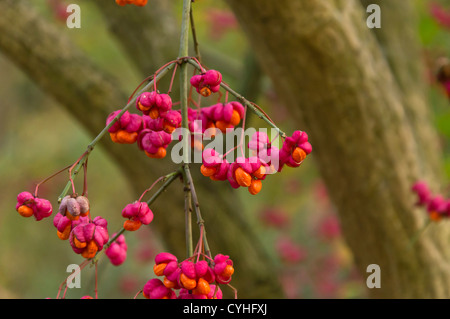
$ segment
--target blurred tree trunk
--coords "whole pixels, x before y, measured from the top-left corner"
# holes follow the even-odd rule
[[[116,39],[118,43],[127,54],[132,62],[137,68],[139,73],[145,76],[153,73],[163,64],[177,58],[178,49],[179,25],[173,13],[173,3],[166,1],[153,1],[150,5],[143,7],[139,7],[131,5],[125,6],[119,6],[113,1],[96,1],[95,4],[104,18],[110,32]]]
[[[366,4],[377,1],[337,0],[303,0],[293,1],[251,0],[247,1],[227,0],[244,29],[264,70],[271,78],[280,98],[289,109],[299,128],[309,133],[313,149],[313,155],[339,212],[344,235],[361,273],[365,277],[369,275],[366,271],[368,264],[378,264],[381,268],[381,288],[370,289],[373,298],[450,298],[450,270],[449,229],[442,225],[432,225],[433,229],[424,233],[413,248],[410,244],[411,240],[426,221],[426,213],[413,207],[416,199],[409,189],[417,179],[426,179],[437,192],[441,179],[440,151],[437,145],[437,135],[432,126],[423,83],[424,75],[418,41],[413,5],[410,1],[378,1],[381,7],[382,27],[378,30],[371,30],[366,25]]]
[[[0,11],[2,15],[0,22],[0,50],[18,66],[45,92],[53,97],[64,106],[71,115],[81,123],[92,136],[96,136],[104,126],[108,114],[126,104],[129,93],[123,92],[118,86],[117,82],[110,74],[99,68],[59,30],[40,16],[28,0],[0,0]],[[203,178],[194,172],[194,177],[212,252],[228,254],[235,261],[236,271],[232,282],[242,298],[282,298],[283,294],[277,279],[271,276],[273,265],[265,249],[259,242],[246,216],[240,212],[240,204],[235,192],[221,183],[214,183],[214,188],[208,179]],[[136,194],[136,198],[158,177],[172,171],[176,166],[166,161],[149,159],[134,146],[113,144],[106,136],[100,144],[121,169]],[[182,258],[185,254],[184,215],[183,209],[184,204],[182,183],[175,183],[152,207],[160,218],[155,218],[152,224],[163,237],[169,251]],[[145,57],[136,56],[142,65],[145,63]],[[165,56],[160,56],[151,63],[158,63]],[[232,296],[228,289],[224,288],[224,293]],[[162,41],[173,41],[178,44],[178,38]],[[122,208],[118,207],[115,211],[119,214]],[[153,68],[155,64],[149,64],[148,69]],[[156,42],[154,50],[158,50]],[[137,40],[129,39],[130,43]]]
[[[139,72],[146,76],[153,72],[165,63],[176,58],[178,49],[179,42],[170,40],[179,38],[179,24],[173,13],[174,1],[155,1],[145,7],[127,6],[123,7],[119,6],[113,1],[97,1],[95,4],[103,16],[105,21],[112,36],[115,37],[118,43],[128,55]],[[223,70],[223,74],[236,78],[242,75],[242,67],[241,63],[213,48],[200,45],[200,49],[202,57],[202,62],[207,66]],[[191,45],[190,51],[190,55],[194,55]],[[194,21],[196,18],[194,7]]]

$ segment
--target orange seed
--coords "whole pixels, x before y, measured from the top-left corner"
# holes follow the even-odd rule
[[[233,110],[232,115],[230,122],[233,126],[237,126],[240,123],[241,119],[239,112],[235,110]]]
[[[152,107],[149,112],[149,116],[153,119],[157,119],[159,116],[159,111],[156,107]]]
[[[199,278],[196,288],[192,291],[193,294],[200,295],[205,295],[209,294],[210,290],[211,289],[209,284],[205,279],[201,278]]]
[[[153,267],[154,272],[156,276],[162,276],[165,268],[167,265],[166,263],[162,263],[160,264],[155,264]]]
[[[74,235],[73,240],[75,247],[79,248],[80,249],[84,248],[88,245],[87,244],[86,242],[80,242]]]
[[[62,240],[67,240],[69,238],[71,230],[71,225],[67,225],[63,232],[61,232],[57,231],[57,236]]]
[[[94,240],[91,240],[87,245],[87,246],[84,251],[83,251],[81,255],[85,258],[89,259],[95,257],[95,255],[98,250],[98,248]]]
[[[261,191],[262,187],[262,181],[260,180],[253,180],[252,179],[251,184],[248,189],[251,194],[254,195],[258,194]]]
[[[200,169],[201,172],[203,176],[209,177],[215,174],[217,170],[215,167],[207,167],[203,165],[202,165]]]
[[[231,277],[233,275],[234,271],[234,270],[233,266],[229,265],[228,264],[224,270],[221,275],[225,277]]]
[[[152,107],[150,106],[146,106],[142,105],[139,101],[138,104],[139,111],[140,110],[144,112],[147,111]]]
[[[211,95],[211,91],[208,87],[204,86],[206,87],[202,87],[200,90],[200,94],[205,97],[209,97],[207,96]]]
[[[119,143],[119,142],[117,138],[117,132],[112,132],[114,133],[110,133],[111,140],[115,143]]]
[[[295,148],[295,149],[292,154],[292,158],[298,163],[302,162],[306,157],[306,154],[304,150],[299,147]]]
[[[145,153],[146,155],[151,158],[164,158],[166,155],[166,149],[164,147],[160,147],[157,152],[153,154],[149,153],[146,150]]]
[[[24,217],[31,217],[33,214],[33,209],[25,205],[21,205],[17,210],[20,215]]]
[[[80,216],[84,217],[88,215],[89,215],[90,211],[90,210],[85,211],[87,212],[81,213],[80,212]]]
[[[239,185],[243,187],[249,187],[251,184],[252,180],[251,176],[240,167],[236,169],[235,174],[236,180]]]
[[[66,210],[65,215],[67,218],[73,221],[77,220],[79,219],[79,215],[75,216],[71,214],[68,210]]]
[[[176,129],[175,126],[172,125],[167,123],[164,123],[163,128],[165,132],[170,134],[173,133],[174,130]]]
[[[124,222],[123,227],[128,231],[135,231],[139,229],[142,223],[138,220],[128,220]]]
[[[180,277],[180,281],[182,285],[185,289],[191,290],[195,288],[197,284],[197,281],[188,277],[183,273],[181,273]]]
[[[163,283],[165,287],[170,288],[168,289],[173,288],[175,288],[177,286],[176,283],[177,282],[173,282],[167,279],[167,277],[164,277]]]
[[[138,133],[136,132],[128,132],[125,130],[120,130],[116,133],[116,137],[118,141],[118,143],[125,144],[132,144],[137,141]]]
[[[253,176],[259,179],[263,178],[266,172],[265,166],[261,165],[258,170],[256,170],[253,174]]]
[[[217,129],[218,128],[221,132],[222,130],[222,133],[226,133],[227,128],[232,128],[232,126],[228,123],[224,121],[223,121],[220,120],[215,123]]]

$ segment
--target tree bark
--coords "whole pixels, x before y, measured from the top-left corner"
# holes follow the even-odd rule
[[[54,98],[95,137],[104,126],[108,114],[126,104],[128,95],[119,88],[116,81],[111,75],[97,67],[88,57],[56,28],[39,15],[28,0],[0,0],[0,10],[2,14],[0,21],[0,50],[28,75],[42,90]],[[279,298],[283,296],[279,282],[270,274],[273,266],[269,257],[250,226],[249,220],[239,211],[240,204],[235,192],[225,185],[207,180],[193,172],[202,209],[209,241],[213,254],[220,253],[228,254],[235,261],[236,271],[233,282],[241,298]],[[134,146],[113,144],[107,136],[99,143],[122,170],[136,194],[136,199],[158,177],[172,171],[176,166],[168,160],[150,160]],[[181,184],[171,186],[170,190],[161,196],[152,208],[158,217],[151,224],[162,236],[168,250],[181,258],[185,256],[184,234],[183,193]],[[227,289],[223,289],[227,296],[231,296]],[[119,214],[122,208],[117,208]]]
[[[411,2],[380,2],[382,12],[382,30],[372,31],[366,25],[367,13],[358,0],[308,0],[290,1],[252,0],[246,1],[228,0],[249,39],[264,70],[272,79],[279,96],[290,109],[300,128],[309,134],[315,159],[338,210],[344,235],[362,275],[367,276],[366,269],[369,264],[378,264],[381,269],[381,289],[369,289],[373,298],[450,298],[449,250],[445,248],[449,239],[449,231],[442,225],[433,225],[434,229],[424,233],[413,248],[410,241],[427,219],[426,212],[414,208],[415,198],[410,189],[415,180],[425,179],[437,188],[441,180],[440,151],[437,146],[437,135],[432,126],[423,88],[423,78],[419,67],[422,61],[418,48]],[[412,41],[406,47],[401,46],[408,41]]]
[[[178,41],[170,41],[179,37],[178,23],[173,13],[173,3],[166,1],[155,1],[150,5],[143,7],[139,7],[131,5],[125,6],[119,6],[113,1],[96,1],[95,3],[103,17],[110,32],[117,40],[119,44],[129,57],[138,70],[138,72],[144,76],[151,74],[162,65],[167,62],[177,58],[178,46]]]

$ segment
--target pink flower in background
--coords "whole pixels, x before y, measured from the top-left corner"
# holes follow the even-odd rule
[[[333,278],[329,278],[325,277],[318,282],[315,287],[316,293],[319,298],[336,298],[339,291],[339,287],[340,287],[339,283]]]
[[[446,28],[450,28],[450,11],[445,8],[440,4],[436,2],[431,2],[429,6],[429,9],[430,13],[437,23]]]
[[[320,237],[326,240],[331,240],[336,238],[340,236],[341,234],[341,230],[338,218],[334,215],[330,215],[325,217],[320,221],[318,231]]]
[[[276,249],[281,259],[289,263],[297,263],[303,261],[307,255],[307,251],[301,246],[293,241],[289,238],[285,237],[282,237],[277,240],[276,245]]]
[[[120,278],[119,283],[119,288],[122,293],[126,295],[131,293],[136,292],[137,289],[139,289],[140,282],[138,279],[131,275],[125,275]]]
[[[284,189],[288,194],[297,194],[302,191],[303,184],[302,183],[298,178],[294,177],[295,178],[289,178],[291,179],[287,180],[285,184]]]
[[[280,276],[280,282],[282,286],[286,298],[291,299],[296,299],[303,298],[302,294],[302,290],[306,287],[310,285],[310,275],[307,270],[299,267],[294,268],[296,269],[285,270],[279,274]]]
[[[207,13],[208,20],[211,26],[210,29],[210,34],[211,38],[218,40],[223,37],[224,34],[228,31],[237,28],[238,24],[236,19],[234,15],[231,11],[222,10],[218,9],[210,9]]]
[[[67,4],[60,0],[48,0],[47,2],[50,9],[51,9],[54,16],[58,21],[66,23],[68,16],[69,18],[70,12],[67,12]]]
[[[140,248],[139,246],[136,252],[136,257],[137,261],[144,263],[149,261],[153,259],[155,256],[155,252],[154,248],[150,247],[149,247],[146,245],[142,245]]]
[[[284,210],[277,208],[267,208],[260,213],[260,219],[265,225],[274,227],[275,228],[283,228],[289,224],[290,220],[289,216],[287,214]]]
[[[330,200],[327,187],[326,186],[325,184],[321,179],[314,184],[314,194],[317,199],[320,203],[329,204]]]

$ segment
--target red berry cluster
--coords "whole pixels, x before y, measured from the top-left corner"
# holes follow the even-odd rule
[[[417,181],[412,187],[412,191],[416,193],[418,199],[416,203],[417,206],[425,207],[430,219],[435,222],[439,221],[443,218],[450,218],[450,198],[445,198],[439,194],[433,195],[431,191],[428,186],[428,184],[422,181]]]
[[[112,125],[108,130],[110,134],[111,140],[116,143],[123,144],[132,144],[136,142],[139,134],[144,128],[144,122],[142,118],[136,114],[132,114],[127,111],[125,111],[121,116],[119,120]],[[118,110],[111,113],[108,117],[106,123],[107,125],[122,111]]]
[[[160,94],[155,91],[150,92],[145,92],[139,95],[136,100],[136,107],[143,115],[132,114],[127,111],[120,115],[122,111],[118,110],[110,114],[107,119],[106,124],[109,125],[112,121],[116,121],[108,130],[113,142],[123,144],[132,144],[136,142],[140,150],[144,151],[146,155],[152,158],[164,158],[166,155],[166,149],[172,140],[171,133],[177,128],[181,127],[181,115],[179,111],[172,110],[172,100],[168,94]]]
[[[240,123],[244,116],[245,110],[242,104],[236,101],[234,101],[225,104],[221,103],[215,104],[211,106],[202,108],[201,110],[202,114],[205,124],[204,124],[206,129],[213,129],[217,128],[219,130],[223,133],[226,133],[227,129],[232,129]],[[216,130],[212,130],[211,136],[217,135]]]
[[[123,226],[125,230],[131,231],[135,231],[139,229],[142,224],[146,225],[150,224],[154,216],[152,210],[148,206],[146,202],[135,201],[135,202],[127,205],[122,211],[122,216],[129,219],[124,222]]]
[[[145,154],[151,158],[162,158],[166,156],[166,150],[172,139],[171,135],[173,131],[181,126],[181,113],[172,109],[172,100],[168,94],[161,94],[154,91],[141,93],[136,100],[136,108],[143,113],[145,128],[138,137],[138,147],[145,152]]]
[[[219,286],[221,284],[228,284],[231,280],[234,270],[232,260],[226,255],[219,254],[209,261],[203,260],[192,261],[190,258],[179,263],[177,257],[169,253],[164,252],[155,256],[155,264],[153,268],[155,275],[164,277],[162,282],[159,278],[150,279],[145,285],[143,289],[144,298],[154,299],[222,299],[222,292]],[[177,297],[175,290],[180,290]]]
[[[308,137],[305,132],[295,131],[292,136],[286,138],[280,151],[270,143],[266,133],[258,132],[253,135],[248,147],[254,154],[248,158],[242,157],[237,157],[234,163],[229,163],[223,156],[213,149],[206,149],[203,151],[202,158],[203,163],[200,170],[203,175],[209,177],[213,180],[223,181],[227,180],[233,188],[246,187],[252,195],[258,194],[262,188],[262,182],[268,175],[282,170],[284,165],[291,167],[298,167],[312,150],[311,144],[308,141]]]
[[[113,265],[118,266],[122,264],[126,259],[127,255],[127,250],[128,248],[125,240],[125,236],[122,234],[117,237],[117,238],[114,242],[113,241],[107,249],[106,247],[105,253]],[[112,237],[114,238],[117,234],[115,232]]]
[[[84,196],[76,196],[78,195],[70,196],[68,195],[62,199],[59,208],[58,213],[54,216],[53,223],[57,230],[57,235],[60,239],[64,240],[68,239],[73,228],[77,226],[82,223],[86,223],[89,221],[89,217],[88,217],[90,210],[89,200]]]
[[[35,196],[28,192],[21,192],[17,197],[16,211],[23,217],[29,217],[34,216],[37,222],[44,218],[48,217],[52,214],[53,210],[51,203],[48,200]]]
[[[222,80],[222,74],[215,70],[209,70],[201,74],[195,75],[190,79],[191,85],[196,88],[196,91],[204,97],[208,97],[211,93],[215,93],[219,91]]]
[[[97,252],[102,250],[104,245],[107,243],[109,238],[107,226],[107,222],[104,218],[97,216],[92,220],[90,216],[90,204],[88,198],[82,195],[74,194],[65,196],[61,201],[58,210],[53,219],[53,224],[57,231],[57,236],[62,240],[68,240],[74,252],[81,255],[87,259],[93,258]]]
[[[209,139],[214,137],[221,133],[226,134],[228,129],[232,129],[240,124],[245,115],[245,109],[242,104],[236,101],[233,101],[228,103],[219,103],[209,106],[196,109],[192,108],[188,108],[188,126],[189,130],[192,134],[190,142],[193,148],[198,151],[202,151],[204,148],[202,141],[204,137]]]
[[[74,252],[78,254],[81,254],[84,258],[89,259],[95,257],[96,253],[102,250],[104,245],[108,242],[109,238],[107,227],[107,221],[99,216],[97,216],[92,220],[88,222],[82,223],[74,227],[69,236],[69,241]]]

